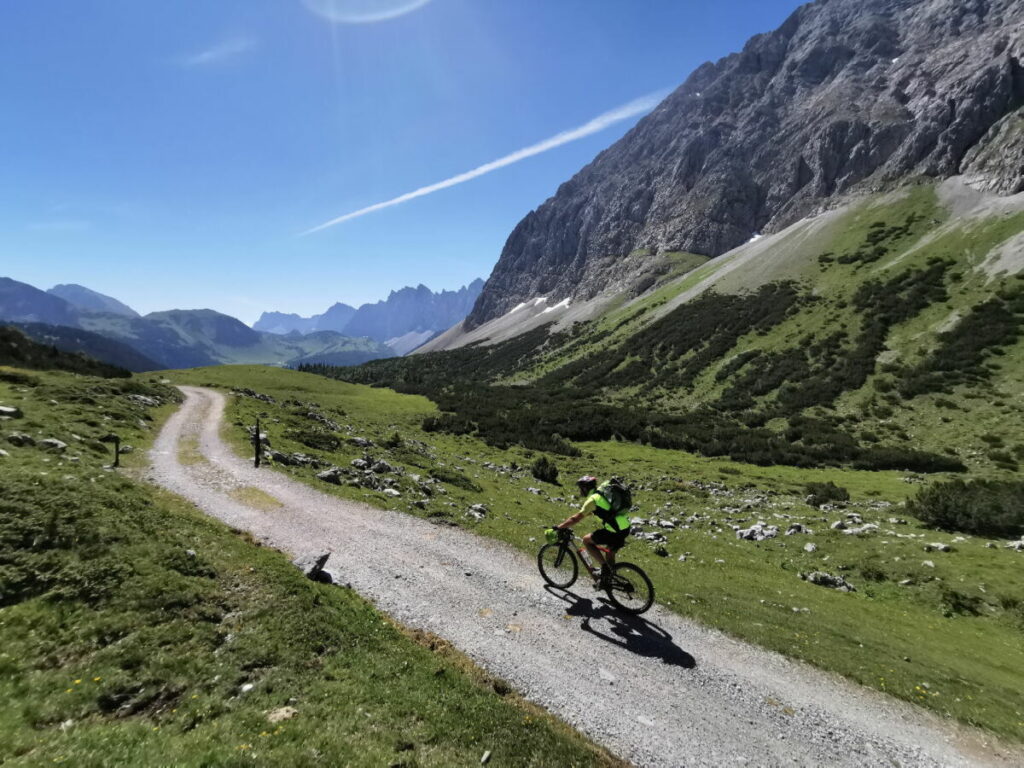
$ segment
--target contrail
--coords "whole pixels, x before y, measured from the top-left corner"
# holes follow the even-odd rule
[[[465,182],[525,159],[598,132],[615,123],[635,116],[650,111],[667,95],[667,91],[660,91],[642,97],[603,114],[576,128],[562,132],[554,136],[463,173],[388,200],[337,217],[303,232],[301,236],[308,235],[369,213],[397,205]]]

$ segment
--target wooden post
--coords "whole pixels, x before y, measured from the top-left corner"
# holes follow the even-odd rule
[[[114,442],[114,448],[115,456],[113,464],[114,469],[120,466],[119,462],[120,456],[120,437],[115,435],[113,438]]]
[[[256,420],[254,440],[255,446],[255,453],[254,466],[259,469],[262,449],[259,417]]]

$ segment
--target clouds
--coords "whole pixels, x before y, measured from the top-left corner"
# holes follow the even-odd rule
[[[181,67],[192,68],[210,66],[236,58],[256,48],[257,42],[254,38],[238,36],[228,38],[203,50],[179,57],[177,62]]]
[[[431,0],[303,0],[306,7],[313,12],[335,23],[359,24],[374,23],[394,19],[407,14],[427,4]]]
[[[644,96],[594,118],[581,126],[566,131],[463,173],[399,196],[337,217],[301,233],[305,236],[372,212],[387,208],[463,183],[525,159],[594,134],[616,123],[650,111],[668,94],[664,90]]]

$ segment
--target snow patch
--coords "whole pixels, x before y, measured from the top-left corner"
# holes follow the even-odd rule
[[[563,308],[567,308],[570,304],[570,298],[566,298],[557,304],[550,307],[545,308],[542,312],[542,314],[551,312],[558,309]]]
[[[764,236],[760,233],[754,233],[752,237],[748,241],[748,243],[752,243],[758,241]]]

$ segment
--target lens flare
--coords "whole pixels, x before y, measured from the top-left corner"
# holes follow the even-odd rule
[[[427,4],[431,0],[303,0],[304,5],[313,12],[335,23],[356,24],[372,23],[394,19],[416,10]]]

